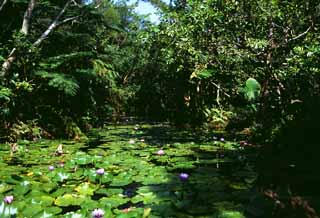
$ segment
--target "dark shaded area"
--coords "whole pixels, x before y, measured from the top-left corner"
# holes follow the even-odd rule
[[[196,132],[189,129],[178,129],[165,124],[146,127],[141,123],[137,126],[109,126],[111,139],[118,140],[118,138],[136,139],[137,144],[142,137],[149,144],[169,150],[186,144],[193,145],[191,154],[179,154],[171,158],[177,158],[177,162],[167,162],[155,157],[148,160],[153,164],[166,167],[169,172],[176,176],[167,183],[159,185],[149,185],[148,187],[164,199],[176,199],[168,205],[148,205],[157,213],[168,212],[165,216],[180,217],[186,216],[195,217],[217,213],[222,210],[230,210],[241,211],[248,217],[307,217],[309,211],[302,205],[308,205],[311,211],[318,206],[319,193],[314,191],[319,180],[313,170],[298,166],[284,158],[281,159],[279,154],[272,157],[271,153],[266,153],[265,147],[248,144],[240,146],[239,140],[244,136],[219,133],[215,134],[216,138],[225,137],[227,141],[234,141],[235,145],[245,149],[231,151],[215,144],[212,138],[213,133],[206,133],[200,130]],[[177,175],[182,172],[188,173],[191,178],[186,182],[180,182]],[[279,199],[270,198],[267,190],[271,190],[278,195]],[[126,203],[121,209],[129,208],[140,204]],[[126,190],[130,196],[135,196],[135,191],[130,189]],[[301,203],[292,206],[298,195]],[[279,200],[283,206],[277,206]],[[180,216],[179,213],[185,214]]]

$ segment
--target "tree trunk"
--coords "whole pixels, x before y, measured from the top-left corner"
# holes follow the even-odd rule
[[[0,13],[4,7],[8,1],[9,0],[3,0],[3,1],[0,7]]]
[[[36,0],[30,0],[28,7],[25,12],[24,15],[22,26],[20,31],[25,35],[29,35],[28,34],[30,27],[30,22],[32,15],[33,10],[35,6]],[[8,73],[12,66],[12,65],[16,58],[16,54],[17,50],[16,48],[13,48],[8,57],[4,62],[2,65],[2,68],[0,73],[0,77],[4,77]],[[1,7],[1,10],[6,1],[6,0],[5,0]]]
[[[61,11],[47,29],[33,44],[33,46],[38,47],[58,25],[75,19],[79,16],[68,18],[60,22],[59,21],[59,20],[66,10],[70,4],[72,0],[68,0]],[[27,35],[29,31],[30,27],[30,22],[33,10],[36,2],[36,0],[30,0],[28,7],[24,15],[24,18],[21,30],[21,32]],[[8,74],[9,70],[11,69],[12,65],[16,58],[16,54],[17,50],[15,47],[11,52],[8,57],[2,65],[2,69],[0,73],[0,77],[3,77]]]
[[[21,31],[23,34],[28,35],[28,34],[30,27],[30,22],[32,14],[32,12],[35,6],[36,2],[36,0],[30,0],[28,7],[24,14],[23,22],[22,26]]]

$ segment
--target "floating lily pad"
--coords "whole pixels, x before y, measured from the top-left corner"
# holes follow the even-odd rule
[[[80,195],[72,194],[66,194],[62,196],[57,198],[55,201],[55,205],[60,206],[66,207],[67,206],[76,205],[80,205],[85,201],[85,197]]]
[[[76,187],[75,189],[80,195],[87,196],[87,195],[89,196],[93,195],[95,188],[94,186],[86,182],[87,183],[83,183]]]
[[[104,205],[108,206],[112,208],[117,207],[128,202],[130,199],[120,194],[116,195],[115,195],[108,197],[104,197],[99,200],[100,203]]]

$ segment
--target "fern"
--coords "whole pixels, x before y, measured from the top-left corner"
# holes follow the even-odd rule
[[[85,57],[92,57],[94,53],[90,52],[72,52],[74,53],[59,55],[60,56],[51,57],[46,60],[42,63],[40,63],[40,66],[44,69],[55,69],[59,67],[63,64],[74,59],[77,59]]]
[[[100,78],[106,82],[108,82],[110,86],[115,86],[116,82],[116,80],[119,76],[120,75],[116,72],[111,64],[108,64],[99,59],[93,61],[93,70],[99,78]]]
[[[71,96],[75,96],[80,88],[79,85],[75,79],[66,75],[57,73],[49,73],[45,71],[39,71],[35,74],[43,78],[48,79],[48,85],[57,89],[60,91],[64,92],[67,95]]]
[[[65,76],[61,75],[60,75],[53,78],[49,81],[48,85],[56,88],[61,91],[63,91],[66,95],[75,96],[77,93],[80,87],[79,86],[75,80],[71,78],[66,78]]]

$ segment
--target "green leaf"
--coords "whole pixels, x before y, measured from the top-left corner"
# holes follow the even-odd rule
[[[74,189],[81,195],[88,196],[86,195],[92,196],[94,192],[95,189],[92,187],[90,187],[90,184],[86,182],[87,183],[83,183],[79,185],[79,186]]]
[[[245,217],[241,212],[237,211],[220,211],[213,217],[216,218],[245,218]]]
[[[261,87],[258,81],[253,78],[249,78],[246,82],[246,85],[244,89],[245,97],[246,97],[248,101],[253,101],[258,98],[258,97],[260,94]]]
[[[55,205],[60,206],[65,206],[63,207],[74,205],[80,205],[84,202],[85,198],[84,196],[73,194],[65,194],[65,195],[58,197],[55,201]]]
[[[126,203],[131,199],[127,198],[126,198],[120,194],[118,195],[114,195],[110,197],[104,197],[100,199],[100,202],[104,205],[111,207],[118,207],[118,206]]]

